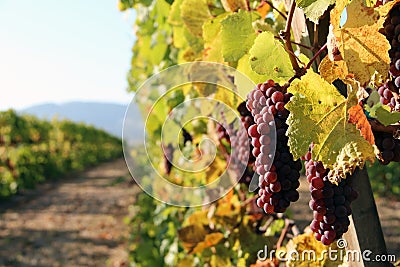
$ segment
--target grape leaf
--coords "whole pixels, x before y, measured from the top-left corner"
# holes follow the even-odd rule
[[[320,75],[329,83],[331,83],[335,80],[338,79],[345,80],[345,79],[348,74],[347,66],[345,62],[343,60],[335,61],[331,61],[327,55],[321,62],[318,68],[319,68]]]
[[[347,65],[349,72],[354,74],[355,79],[363,85],[367,84],[376,70],[380,74],[386,76],[390,61],[389,56],[387,51],[390,49],[390,45],[384,35],[379,32],[379,29],[383,27],[383,23],[385,19],[385,14],[365,6],[362,0],[353,0],[347,7],[347,20],[341,29],[340,24],[341,15],[345,7],[346,1],[342,2],[333,9],[331,13],[331,23],[334,27],[333,32],[340,44],[339,49],[343,58]]]
[[[348,122],[356,125],[357,129],[360,130],[361,135],[372,145],[374,145],[375,141],[371,126],[368,121],[361,106],[359,105],[355,105],[348,110],[349,117],[349,121]]]
[[[299,235],[293,238],[287,243],[285,248],[286,252],[291,252],[296,251],[300,255],[305,255],[305,257],[290,257],[290,253],[288,259],[286,266],[291,267],[303,267],[314,266],[335,267],[341,265],[343,263],[343,259],[330,257],[325,252],[331,249],[340,253],[345,253],[344,248],[338,248],[336,242],[332,243],[330,246],[326,246],[321,243],[315,239],[314,235],[310,229],[306,229],[304,234]],[[312,254],[308,254],[307,251],[315,252],[316,257],[312,257]]]
[[[196,36],[201,37],[202,35],[202,27],[205,21],[212,17],[208,7],[206,0],[183,0],[181,7],[181,16],[184,23],[191,33]]]
[[[203,31],[204,47],[203,59],[207,61],[218,62],[225,62],[222,53],[222,47],[223,45],[221,35],[221,21],[225,19],[228,13],[223,13],[217,17],[210,19],[204,23],[203,27]]]
[[[281,43],[277,40],[275,40],[274,35],[270,32],[263,32],[257,36],[253,45],[249,52],[250,56],[250,63],[251,67],[256,73],[269,76],[270,79],[280,78],[287,79],[294,75],[288,54],[285,50]]]
[[[329,6],[335,3],[335,0],[296,0],[296,2],[297,6],[303,9],[304,13],[308,19],[315,23],[318,23],[319,18],[321,17],[328,8]]]
[[[223,56],[225,60],[229,62],[234,61],[238,61],[242,56],[246,54],[253,44],[256,37],[256,34],[252,26],[252,23],[254,19],[254,14],[250,12],[240,10],[239,12],[231,14],[222,21],[221,22],[222,51]]]
[[[194,224],[184,227],[178,231],[178,238],[182,241],[183,247],[191,253],[195,253],[202,252],[206,248],[213,246],[223,239],[224,235],[218,232],[214,233],[207,233],[205,228],[198,224]]]
[[[365,110],[368,111],[370,116],[377,119],[380,122],[384,125],[387,126],[400,121],[400,112],[391,112],[390,107],[379,102],[375,105],[371,107],[367,105],[364,106]]]
[[[239,10],[239,9],[243,10],[247,10],[248,9],[247,5],[246,0],[221,0],[221,2],[225,10],[229,12],[235,12]]]
[[[324,80],[318,74],[308,71],[306,75],[299,81],[295,81],[287,90],[294,95],[286,107],[290,112],[287,122],[289,126],[287,133],[289,140],[288,144],[294,157],[299,158],[307,153],[310,144],[314,142],[314,147],[312,153],[313,160],[322,162],[326,168],[334,169],[334,166],[338,168],[345,167],[347,172],[351,172],[358,166],[362,168],[366,160],[374,161],[375,156],[373,146],[361,136],[355,125],[348,122],[349,117],[348,110],[353,106],[358,104],[356,95],[358,83],[348,84],[348,99],[344,98],[335,87]],[[340,155],[342,160],[335,165]]]

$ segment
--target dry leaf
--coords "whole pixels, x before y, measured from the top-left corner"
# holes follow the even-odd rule
[[[355,124],[357,129],[360,130],[361,135],[372,145],[376,144],[375,143],[374,135],[373,135],[371,126],[368,121],[361,106],[359,105],[355,105],[348,110],[349,118],[348,122],[354,124]]]

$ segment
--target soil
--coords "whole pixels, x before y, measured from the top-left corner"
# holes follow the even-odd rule
[[[129,229],[123,218],[128,214],[128,206],[133,203],[135,195],[138,191],[138,187],[133,185],[123,158],[112,162],[108,162],[83,172],[77,173],[73,176],[54,183],[40,186],[21,201],[9,200],[13,205],[2,209],[0,216],[0,266],[128,266],[128,247]]]

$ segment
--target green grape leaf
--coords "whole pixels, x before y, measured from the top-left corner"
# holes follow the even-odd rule
[[[351,173],[357,167],[362,168],[366,160],[374,161],[375,157],[375,152],[374,148],[360,133],[354,124],[348,123],[349,119],[348,111],[353,106],[357,105],[358,100],[356,95],[359,84],[356,83],[348,84],[348,98],[343,97],[334,86],[328,83],[318,74],[308,71],[306,75],[302,77],[300,81],[294,81],[287,91],[294,95],[286,107],[291,112],[287,121],[289,126],[287,133],[289,140],[288,144],[294,157],[298,158],[306,154],[311,143],[315,143],[312,153],[313,160],[322,162],[326,168],[344,170]],[[337,174],[342,178],[345,178],[345,174],[341,171]]]
[[[296,2],[297,6],[303,9],[304,13],[308,19],[315,23],[318,23],[319,18],[321,17],[328,8],[329,6],[335,3],[335,0],[296,0]]]
[[[230,62],[234,61],[238,61],[244,54],[246,54],[253,44],[256,37],[256,34],[252,26],[252,24],[255,14],[245,11],[239,10],[239,12],[231,14],[222,21],[221,22],[222,51],[223,56],[226,61]]]
[[[249,52],[250,56],[250,64],[252,69],[257,73],[262,75],[266,75],[272,79],[279,78],[288,79],[294,75],[288,54],[285,50],[281,43],[277,40],[275,40],[273,33],[269,32],[263,32],[257,36],[253,45]]]
[[[183,21],[181,17],[181,8],[182,2],[185,0],[175,0],[171,6],[170,11],[167,22],[172,25],[175,26],[181,26],[183,23]]]
[[[387,126],[400,121],[400,112],[391,112],[391,111],[390,107],[379,102],[380,103],[378,103],[371,107],[367,105],[364,106],[365,110],[368,112],[371,117],[375,118],[384,125]]]
[[[217,62],[224,62],[222,54],[222,49],[221,26],[221,21],[227,17],[228,13],[223,13],[217,17],[207,20],[203,25],[204,52],[204,56],[203,59],[208,61]]]
[[[191,33],[196,36],[201,37],[202,35],[202,27],[205,21],[212,17],[207,4],[206,0],[183,0],[181,7],[181,16],[184,23]]]

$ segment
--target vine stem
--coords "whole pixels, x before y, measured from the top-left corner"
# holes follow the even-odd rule
[[[296,4],[295,0],[293,0],[291,4],[286,24],[285,29],[284,31],[280,33],[281,36],[284,42],[286,50],[287,50],[291,63],[296,76],[300,77],[304,71],[299,65],[296,57],[293,50],[291,40],[290,41],[291,33],[291,26],[294,14],[296,8]]]
[[[318,52],[314,54],[314,55],[310,60],[306,66],[307,67],[303,68],[303,73],[297,74],[296,74],[290,78],[287,82],[283,87],[285,88],[289,87],[289,86],[296,78],[300,78],[302,76],[306,73],[306,70],[310,69],[312,65],[323,51],[327,48],[327,44],[324,44],[319,50]]]
[[[290,220],[286,218],[284,219],[285,221],[285,226],[283,230],[282,231],[276,246],[277,246],[277,250],[278,249],[281,247],[291,225],[293,225],[293,221]]]
[[[326,43],[318,50],[320,51],[317,51],[306,66],[305,68],[306,70],[310,68],[312,65],[314,61],[316,61],[319,56],[327,47],[327,43]]]
[[[314,48],[297,42],[291,40],[290,42],[293,44],[294,44],[309,50],[313,50]],[[282,38],[278,36],[274,36],[275,39],[282,40]]]

